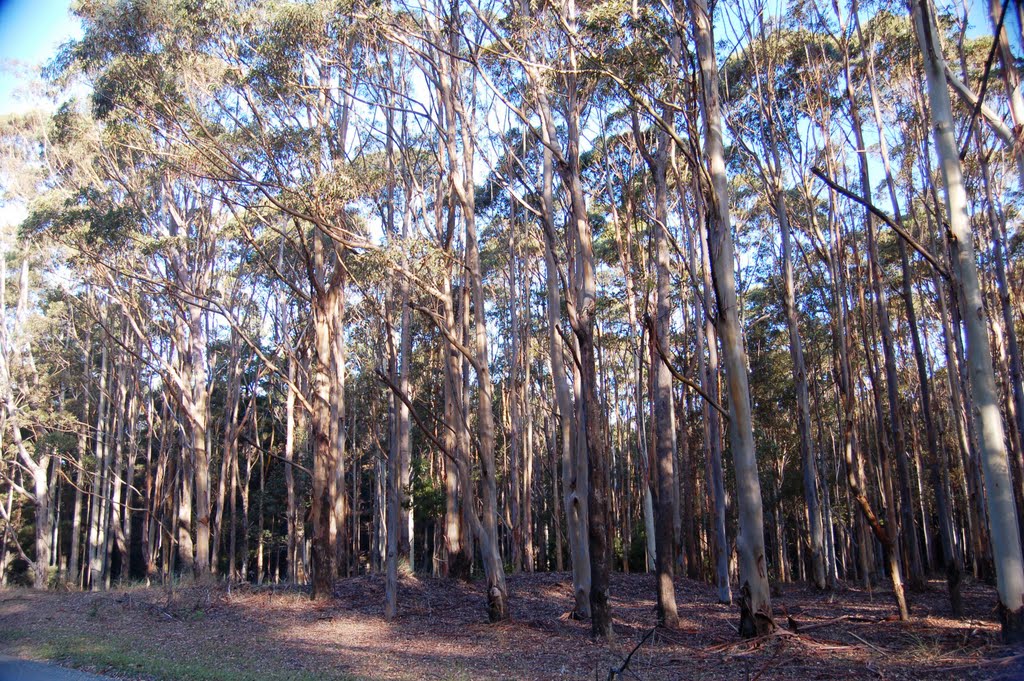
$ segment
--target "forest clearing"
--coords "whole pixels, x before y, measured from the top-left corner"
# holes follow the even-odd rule
[[[69,594],[16,590],[0,594],[0,652],[50,660],[123,678],[198,681],[234,681],[244,679],[491,680],[606,679],[636,649],[619,679],[713,681],[719,679],[1015,679],[1024,673],[1024,658],[1018,649],[1000,644],[998,623],[988,607],[971,606],[962,619],[950,618],[940,583],[932,582],[915,607],[913,622],[900,623],[890,607],[891,594],[847,591],[827,595],[799,585],[786,586],[774,601],[796,624],[779,623],[784,631],[762,639],[744,640],[736,638],[733,607],[717,603],[712,587],[682,578],[676,588],[680,609],[680,628],[651,632],[656,624],[652,574],[614,575],[611,586],[616,635],[610,644],[591,641],[589,623],[568,618],[572,605],[572,577],[565,573],[539,573],[509,577],[511,618],[497,626],[479,620],[479,586],[439,579],[403,577],[398,592],[404,606],[391,624],[382,618],[383,579],[374,575],[338,582],[333,600],[311,604],[307,595],[285,587],[238,587],[229,595],[224,587],[185,587],[169,598],[166,589],[133,587],[125,591]],[[992,602],[989,588],[973,584],[965,586],[965,598],[973,605]]]

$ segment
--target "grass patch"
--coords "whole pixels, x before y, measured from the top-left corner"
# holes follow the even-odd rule
[[[28,633],[21,629],[10,627],[6,627],[4,628],[0,628],[0,644],[4,644],[15,643],[28,637]]]
[[[8,629],[0,633],[0,643],[9,644],[17,653],[37,659],[49,660],[59,664],[76,668],[85,668],[98,673],[110,673],[160,681],[313,681],[321,679],[336,681],[356,681],[356,677],[349,676],[326,670],[315,672],[280,669],[278,660],[253,659],[254,664],[264,663],[260,670],[246,667],[243,660],[238,664],[205,658],[197,647],[192,656],[187,660],[174,659],[158,651],[138,650],[119,640],[55,631],[45,632],[41,640],[21,629]]]

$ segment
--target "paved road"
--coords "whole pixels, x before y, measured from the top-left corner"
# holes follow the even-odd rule
[[[0,656],[0,681],[116,681],[110,677],[96,675],[37,662],[32,662],[4,656]]]

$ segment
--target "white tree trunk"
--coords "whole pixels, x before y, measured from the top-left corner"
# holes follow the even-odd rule
[[[731,232],[728,185],[725,166],[717,67],[712,32],[711,15],[705,0],[689,0],[689,6],[693,21],[696,47],[702,78],[705,149],[711,180],[709,196],[712,203],[712,236],[709,244],[718,303],[719,325],[729,392],[729,434],[735,469],[739,522],[737,549],[740,564],[741,608],[740,634],[747,637],[768,633],[774,629],[765,556],[762,500],[753,435],[747,363],[739,317],[734,268],[734,248]]]
[[[1005,432],[999,406],[987,328],[987,322],[967,209],[967,198],[956,143],[949,96],[944,69],[944,60],[932,11],[926,0],[910,0],[918,39],[923,55],[932,115],[933,133],[945,190],[946,207],[951,239],[955,245],[953,266],[962,287],[962,295],[959,300],[966,329],[968,367],[974,407],[979,428],[978,436],[987,495],[993,556],[995,562],[1004,640],[1013,641],[1024,639],[1024,567],[1005,442]]]

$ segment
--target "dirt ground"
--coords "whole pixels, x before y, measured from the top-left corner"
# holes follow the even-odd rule
[[[596,644],[589,638],[589,623],[570,619],[571,580],[567,572],[509,576],[512,621],[492,626],[486,622],[482,584],[412,577],[402,578],[398,620],[389,624],[382,619],[383,580],[374,575],[339,581],[333,601],[312,604],[302,591],[279,587],[182,587],[168,601],[168,590],[136,587],[103,593],[62,593],[13,590],[0,592],[0,653],[43,659],[133,679],[604,679],[636,648],[626,670],[616,678],[650,681],[660,679],[963,679],[1024,678],[1024,651],[1000,646],[993,588],[971,582],[964,587],[966,619],[952,619],[941,581],[932,581],[927,591],[911,594],[912,622],[895,622],[890,591],[868,593],[850,588],[822,594],[802,586],[784,585],[773,601],[780,634],[745,642],[736,637],[737,607],[718,604],[712,586],[682,579],[676,584],[681,628],[670,631],[657,629],[636,649],[655,624],[655,583],[651,575],[614,575],[611,583],[616,638],[609,644]]]

